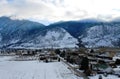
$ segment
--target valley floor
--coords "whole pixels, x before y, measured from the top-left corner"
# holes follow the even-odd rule
[[[61,62],[55,62],[47,63],[36,61],[7,61],[13,57],[1,57],[0,55],[0,79],[77,79],[77,76],[74,75],[66,66],[66,65]]]
[[[53,62],[47,63],[36,61],[11,61],[12,57],[13,58],[15,57],[7,56],[8,57],[4,56],[5,57],[0,56],[0,79],[84,79],[81,77],[79,77],[73,74],[73,72],[68,69],[67,65],[63,64],[65,63],[59,62]],[[108,77],[104,77],[102,74],[103,79],[120,79],[116,76],[110,75]],[[98,79],[99,75],[95,75],[97,76],[92,76],[88,78],[92,79]]]

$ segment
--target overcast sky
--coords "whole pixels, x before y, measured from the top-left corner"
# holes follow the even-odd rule
[[[0,16],[11,16],[12,19],[28,19],[41,22],[46,24],[50,22],[64,21],[73,20],[77,20],[89,18],[94,18],[106,20],[110,20],[114,18],[120,17],[120,0],[0,0]]]

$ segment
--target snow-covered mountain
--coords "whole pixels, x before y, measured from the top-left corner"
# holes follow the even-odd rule
[[[65,29],[73,36],[78,39],[79,43],[78,45],[80,46],[91,47],[102,47],[100,46],[104,47],[102,46],[106,47],[104,46],[109,47],[119,47],[120,45],[120,23],[119,21],[115,22],[114,21],[110,22],[96,21],[88,21],[82,20],[84,21],[72,21],[60,23],[52,24],[52,26],[57,26],[61,27]]]
[[[86,36],[85,34],[81,39],[85,46],[90,47],[98,47],[103,46],[112,47],[117,46],[115,47],[120,46],[119,44],[120,38],[120,24],[116,23],[116,24],[107,25],[109,24],[100,25],[96,25],[88,29],[87,30]]]
[[[19,43],[24,41],[27,40],[32,39],[32,37],[34,37],[37,33],[37,31],[38,33],[40,29],[44,27],[44,25],[39,23],[29,21],[25,20],[11,20],[10,18],[6,17],[1,17],[0,20],[0,47],[1,47],[5,46],[4,47],[8,46],[12,44],[18,43],[19,41]]]
[[[19,48],[25,48],[23,47],[30,48],[63,48],[67,47],[70,48],[78,46],[76,44],[78,43],[77,39],[73,38],[73,36],[72,36],[65,30],[61,28],[54,28],[52,29],[47,29],[46,33],[43,35],[40,34],[40,35],[36,37],[31,40],[29,40],[26,42],[19,44],[15,44],[10,46],[12,49],[12,47]]]
[[[1,17],[0,20],[0,47],[3,48],[9,48],[7,47],[14,48],[12,47],[17,48],[25,48],[23,47],[28,48],[49,48],[54,47],[58,48],[71,47],[76,47],[77,42],[78,43],[77,39],[70,35],[67,31],[62,28],[52,27],[49,28],[42,24],[38,23],[25,20],[13,20],[7,17]]]
[[[8,17],[0,17],[0,48],[38,48],[59,48],[72,47],[81,46],[92,47],[109,46],[109,47],[120,46],[120,23],[119,21],[115,22],[107,22],[99,21],[91,20],[93,21],[88,20],[78,21],[57,22],[47,26],[44,25],[39,23],[26,20],[13,20]]]

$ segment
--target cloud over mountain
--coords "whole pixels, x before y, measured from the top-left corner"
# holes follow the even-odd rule
[[[50,21],[52,22],[64,20],[77,20],[85,18],[96,18],[105,20],[109,20],[118,17],[120,17],[119,12],[120,14],[120,4],[119,6],[120,1],[118,0],[0,0],[0,16],[10,16],[15,19],[15,18],[20,19],[29,19],[44,20]]]

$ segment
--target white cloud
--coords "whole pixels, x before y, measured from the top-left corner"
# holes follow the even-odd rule
[[[24,19],[29,19],[31,18],[41,20],[46,20],[54,22],[54,21],[67,20],[79,20],[85,18],[89,18],[110,19],[118,17],[120,17],[120,0],[0,0],[0,16],[11,16],[15,18]]]

